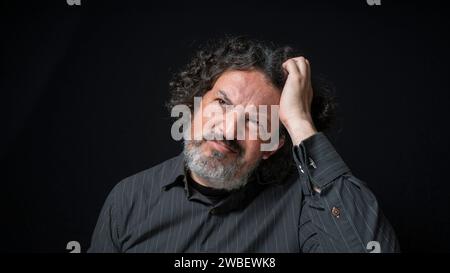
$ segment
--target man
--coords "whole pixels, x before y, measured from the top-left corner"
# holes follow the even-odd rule
[[[89,252],[368,252],[372,251],[395,252],[400,250],[393,229],[383,215],[374,196],[364,183],[355,178],[322,131],[328,128],[333,114],[333,104],[325,85],[311,80],[311,70],[309,60],[297,55],[288,47],[278,47],[238,36],[213,43],[200,50],[187,67],[174,78],[170,85],[172,94],[169,106],[186,105],[193,114],[187,132],[201,138],[185,138],[183,154],[125,179],[114,188],[106,200],[93,235]],[[201,97],[202,108],[217,109],[253,106],[278,106],[271,109],[276,115],[258,113],[256,121],[245,115],[244,133],[260,127],[260,123],[276,124],[280,121],[279,139],[273,149],[260,149],[270,140],[260,138],[250,139],[246,133],[244,139],[237,138],[239,127],[229,125],[237,123],[237,117],[226,114],[213,118],[194,108],[194,97]]]

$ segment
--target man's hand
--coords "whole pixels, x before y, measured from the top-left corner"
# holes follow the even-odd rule
[[[282,66],[284,68],[288,75],[285,85],[283,89],[280,101],[280,109],[279,116],[281,121],[288,131],[294,145],[298,145],[305,139],[313,135],[317,132],[313,123],[311,113],[311,106],[313,95],[313,91],[311,81],[311,73],[309,61],[302,57],[296,57],[285,61]]]

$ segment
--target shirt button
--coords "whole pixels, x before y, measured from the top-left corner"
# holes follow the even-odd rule
[[[210,212],[210,214],[215,215],[217,212],[217,210],[215,209],[211,209]]]
[[[317,168],[316,164],[315,163],[311,157],[309,159],[310,163],[308,164],[315,169]]]
[[[301,165],[298,165],[300,169],[301,172],[304,173],[304,171]]]
[[[336,207],[333,207],[331,210],[332,215],[337,218],[341,217],[340,216],[340,209]]]

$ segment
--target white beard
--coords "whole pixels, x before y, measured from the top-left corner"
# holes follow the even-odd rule
[[[200,146],[205,141],[190,141],[184,140],[184,152],[186,164],[189,170],[199,176],[205,179],[209,182],[209,186],[213,188],[229,190],[229,191],[243,187],[248,181],[249,176],[250,176],[255,168],[259,165],[259,161],[246,172],[237,176],[237,175],[241,170],[244,163],[242,157],[240,156],[235,160],[231,161],[231,163],[223,163],[222,161],[225,157],[225,155],[218,151],[214,151],[210,157],[205,156],[202,154],[202,150]]]

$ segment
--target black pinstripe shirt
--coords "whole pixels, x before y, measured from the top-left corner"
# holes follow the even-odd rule
[[[324,134],[318,133],[293,148],[294,158],[298,167],[298,175],[291,177],[282,183],[265,185],[258,179],[249,182],[246,186],[215,203],[191,188],[186,184],[183,154],[123,180],[115,186],[107,198],[92,237],[92,241],[88,252],[368,252],[368,244],[379,244],[381,252],[395,252],[400,250],[394,231],[382,213],[375,197],[363,182],[353,176],[347,166]],[[312,190],[313,186],[321,189],[320,194]]]

